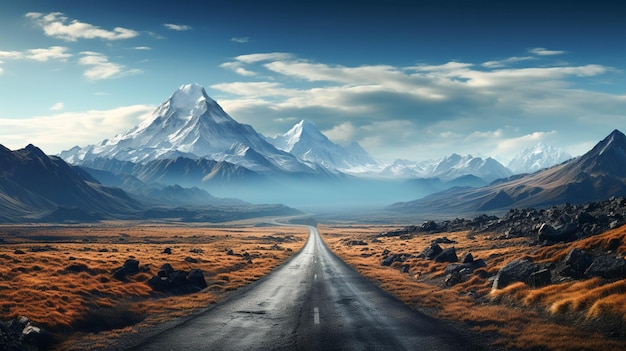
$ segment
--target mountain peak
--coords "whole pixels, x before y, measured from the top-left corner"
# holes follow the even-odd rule
[[[179,109],[191,109],[195,107],[200,103],[206,101],[210,103],[215,103],[207,94],[203,87],[196,83],[186,84],[182,85],[174,92],[170,98],[170,104],[172,108]]]

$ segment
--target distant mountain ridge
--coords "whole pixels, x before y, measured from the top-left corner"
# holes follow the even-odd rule
[[[384,168],[379,174],[386,176],[396,176],[406,178],[440,178],[445,181],[449,181],[458,178],[470,175],[475,176],[487,181],[491,181],[501,178],[505,178],[512,175],[512,172],[494,159],[489,157],[485,159],[468,155],[463,156],[456,154],[451,155],[437,160],[428,160],[419,162],[415,162],[404,160],[397,160],[391,165]]]
[[[532,173],[566,161],[573,157],[565,151],[543,143],[539,143],[532,148],[525,148],[510,161],[507,167],[515,174],[528,173]]]
[[[418,200],[393,204],[390,209],[400,211],[417,211],[455,213],[463,213],[485,211],[503,211],[511,208],[544,207],[566,203],[576,204],[604,200],[612,196],[626,196],[626,137],[620,130],[615,130],[591,150],[582,156],[544,170],[532,174],[520,175],[498,180],[487,186],[478,188],[457,188],[434,194]]]
[[[336,169],[342,171],[349,171],[353,169],[369,169],[378,167],[379,163],[361,147],[358,143],[354,142],[344,147],[334,143],[318,130],[313,122],[306,120],[302,120],[284,134],[266,139],[279,149],[288,152],[302,160],[319,164],[330,169]]]
[[[104,186],[85,174],[77,171],[58,157],[45,155],[39,148],[29,145],[23,149],[12,151],[0,145],[0,210],[0,221],[9,222],[18,222],[32,220],[41,220],[47,215],[54,215],[55,211],[60,211],[68,215],[86,218],[123,217],[129,213],[141,210],[141,204],[119,189]]]

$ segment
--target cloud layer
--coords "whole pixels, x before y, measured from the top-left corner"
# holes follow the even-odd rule
[[[285,132],[294,121],[305,118],[312,119],[332,139],[338,142],[357,140],[376,157],[389,161],[397,158],[420,159],[441,157],[454,145],[464,145],[460,153],[486,154],[486,150],[505,163],[520,149],[541,141],[567,148],[574,154],[583,148],[576,136],[590,131],[586,123],[590,117],[596,121],[593,127],[602,137],[618,126],[612,125],[617,117],[615,111],[626,111],[626,97],[602,92],[586,91],[580,83],[616,71],[610,67],[594,64],[572,65],[546,60],[553,56],[564,55],[564,51],[536,48],[528,50],[529,55],[475,63],[454,61],[438,64],[405,66],[377,65],[348,66],[315,62],[282,52],[249,54],[236,57],[220,66],[239,75],[238,81],[215,84],[210,87],[224,94],[220,102],[230,114],[270,134]]]

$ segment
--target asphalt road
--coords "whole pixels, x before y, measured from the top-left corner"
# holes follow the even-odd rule
[[[467,350],[480,349],[455,331],[439,321],[412,310],[364,278],[333,254],[322,241],[316,228],[310,227],[309,239],[301,251],[286,263],[242,293],[236,294],[202,314],[180,325],[148,339],[137,350],[354,350]]]

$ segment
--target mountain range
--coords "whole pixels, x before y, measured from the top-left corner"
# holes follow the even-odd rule
[[[497,180],[487,186],[475,188],[453,188],[412,201],[397,203],[391,206],[391,210],[404,212],[450,214],[490,211],[505,211],[511,208],[544,207],[566,203],[577,204],[607,199],[611,196],[626,196],[626,137],[620,130],[615,130],[590,151],[579,157],[544,170]]]
[[[494,159],[455,154],[440,159],[418,162],[399,160],[388,166],[377,161],[356,142],[345,146],[333,143],[310,121],[302,120],[284,134],[267,137],[256,132],[253,127],[234,121],[198,84],[185,84],[178,89],[154,111],[151,117],[128,131],[96,144],[64,150],[59,157],[47,156],[32,144],[16,152],[1,147],[0,221],[87,218],[152,218],[175,217],[197,220],[207,220],[206,209],[229,208],[218,216],[231,218],[249,213],[283,213],[291,211],[284,207],[269,205],[258,206],[249,203],[283,203],[294,207],[307,206],[328,209],[361,206],[381,206],[397,202],[388,209],[397,212],[449,213],[505,210],[510,207],[531,206],[548,206],[565,202],[592,201],[624,193],[625,168],[624,163],[624,135],[616,130],[586,155],[573,159],[561,150],[542,144],[524,150],[505,167]]]

